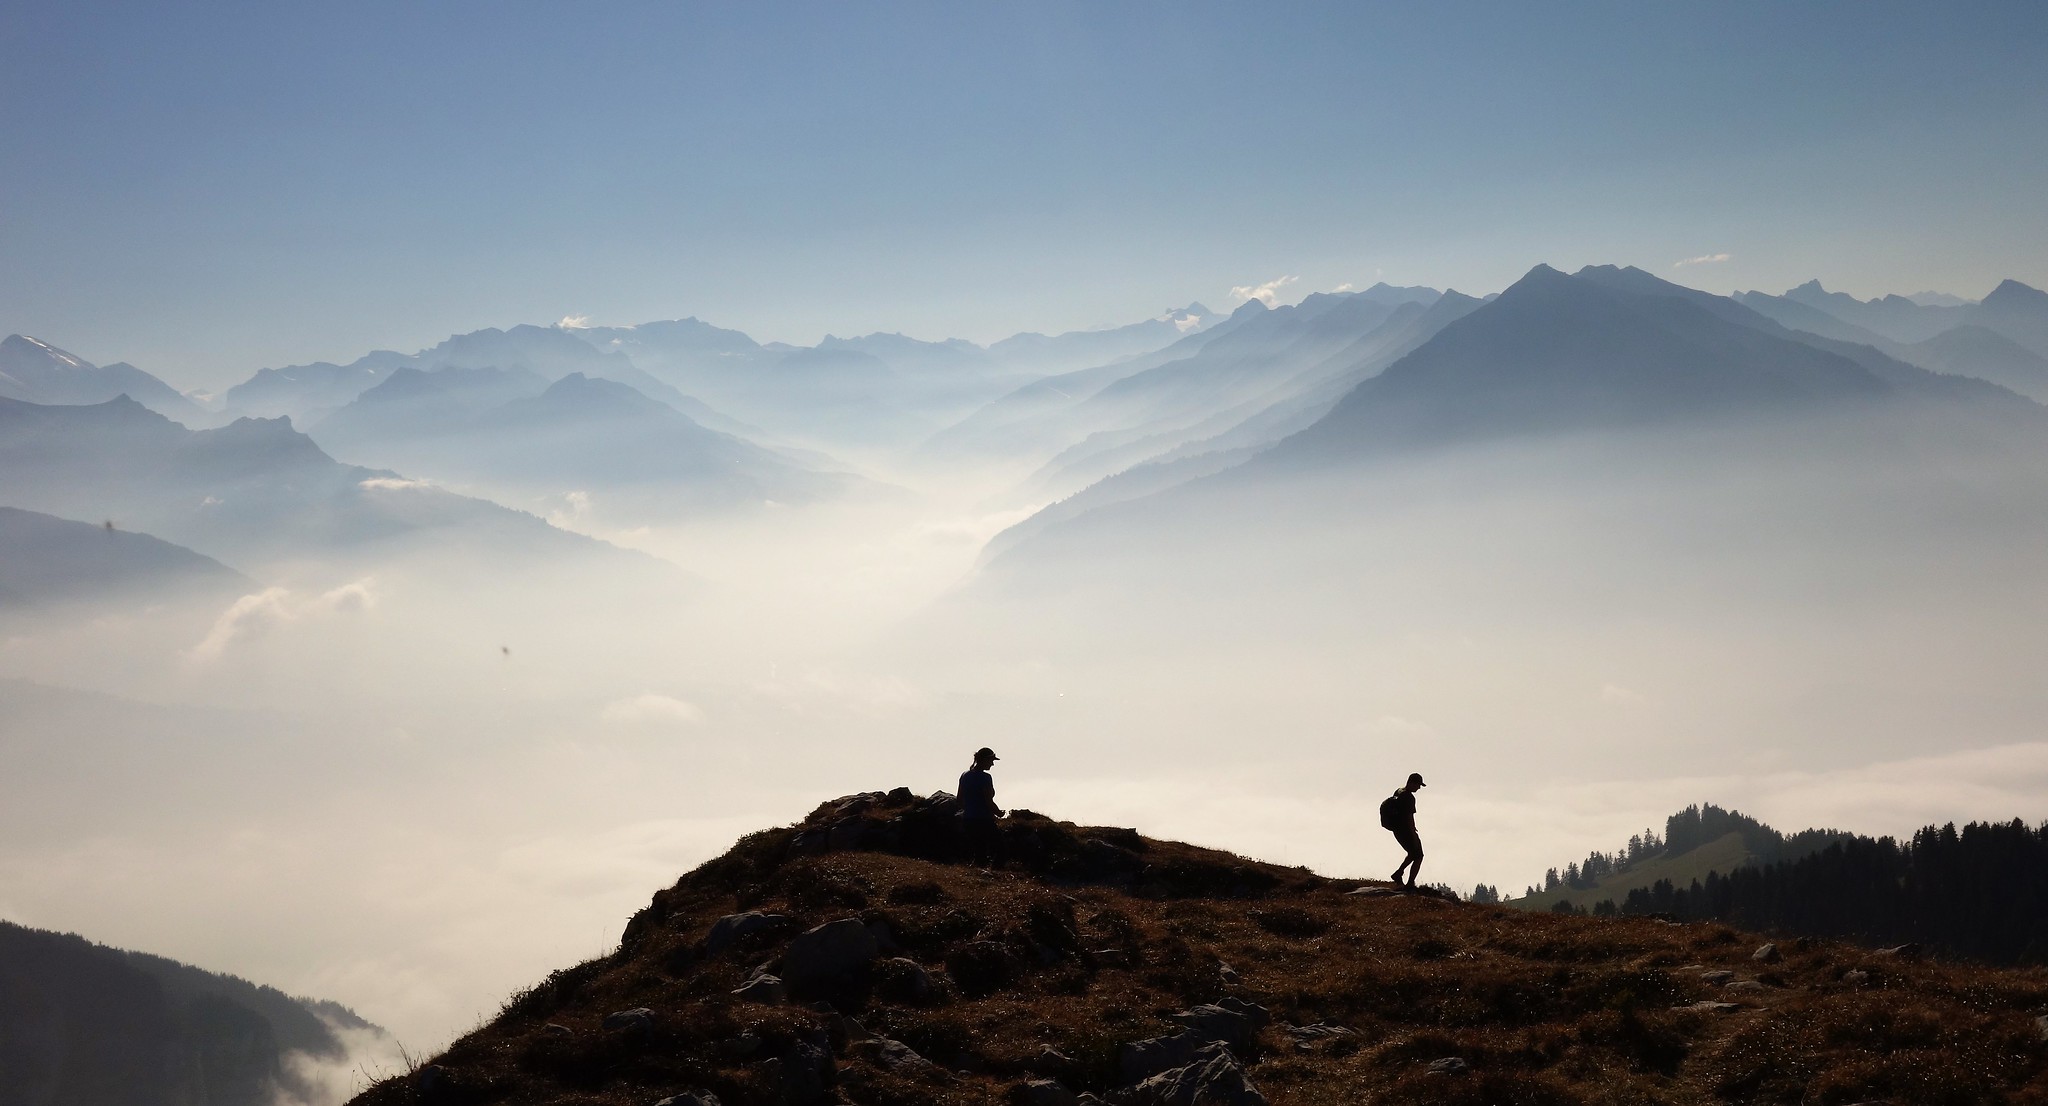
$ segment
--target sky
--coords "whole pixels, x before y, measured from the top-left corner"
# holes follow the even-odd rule
[[[1232,290],[1293,276],[1287,295],[1379,280],[1495,291],[1534,264],[1632,263],[1703,288],[1780,290],[1813,277],[1861,296],[1938,289],[1977,298],[2007,276],[2047,286],[2048,9],[2037,3],[1724,5],[1009,4],[361,3],[347,5],[4,3],[0,17],[0,331],[31,333],[100,363],[127,359],[187,389],[226,387],[259,367],[422,347],[472,328],[584,316],[605,325],[693,315],[776,341],[881,330],[975,339],[1126,323],[1199,298],[1227,310]]]

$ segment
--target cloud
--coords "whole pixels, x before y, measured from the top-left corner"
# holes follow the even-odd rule
[[[431,488],[432,484],[428,481],[393,477],[374,477],[360,482],[359,487],[366,490],[402,490]]]
[[[590,315],[566,315],[555,325],[561,329],[585,329],[590,327]]]
[[[378,600],[374,580],[367,577],[315,595],[304,595],[287,588],[274,586],[239,598],[217,617],[206,635],[186,654],[192,659],[203,662],[215,661],[234,643],[264,636],[281,625],[328,617],[360,614],[373,608]]]
[[[1709,264],[1725,262],[1731,260],[1731,255],[1726,252],[1699,256],[1678,261],[1674,263],[1673,268],[1680,268],[1702,264]]]
[[[1355,286],[1352,282],[1347,281],[1340,284],[1332,289],[1332,293],[1341,293],[1353,290]]]
[[[695,725],[705,720],[704,712],[693,704],[668,696],[652,693],[614,701],[603,708],[601,716],[605,722],[626,724]]]
[[[1269,307],[1274,306],[1280,290],[1298,281],[1300,277],[1293,275],[1286,275],[1258,285],[1234,286],[1231,290],[1232,297],[1240,302],[1258,299]]]

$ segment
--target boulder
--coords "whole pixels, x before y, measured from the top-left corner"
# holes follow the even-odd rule
[[[1758,992],[1764,990],[1765,986],[1762,982],[1754,980],[1741,980],[1726,984],[1724,990],[1730,992]]]
[[[654,1106],[722,1106],[717,1096],[707,1091],[687,1092],[662,1099]]]
[[[1672,1010],[1699,1013],[1727,1013],[1742,1009],[1739,1004],[1728,1002],[1703,1001],[1685,1005],[1673,1006]]]
[[[1266,1106],[1267,1100],[1248,1080],[1241,1065],[1227,1047],[1219,1043],[1210,1043],[1189,1064],[1148,1077],[1131,1089],[1127,1097],[1134,1106]]]
[[[1921,957],[1923,950],[1921,945],[1917,943],[1907,943],[1901,945],[1877,950],[1872,955],[1882,957],[1904,960],[1916,960]]]
[[[788,989],[782,979],[776,976],[764,974],[752,977],[748,981],[732,991],[733,995],[745,1001],[767,1004],[780,1004],[786,1002],[789,996]]]
[[[1735,972],[1727,970],[1716,970],[1701,973],[1701,980],[1711,986],[1723,986],[1733,981],[1735,977]]]
[[[1467,1074],[1470,1070],[1470,1065],[1464,1058],[1454,1056],[1441,1058],[1431,1062],[1427,1068],[1425,1074],[1432,1075],[1456,1076]]]
[[[941,998],[942,993],[937,982],[928,970],[912,959],[897,957],[882,961],[876,967],[876,990],[882,997],[893,1001],[917,1005],[929,1004]]]
[[[850,1054],[866,1061],[876,1067],[903,1076],[939,1076],[943,1074],[934,1064],[903,1043],[885,1038],[871,1038],[854,1042],[849,1048]]]
[[[746,936],[774,928],[787,920],[784,916],[752,912],[723,916],[713,924],[705,940],[706,954],[716,954]]]
[[[1766,963],[1777,963],[1783,958],[1775,943],[1766,943],[1754,951],[1752,958],[1755,962]]]
[[[602,1025],[605,1030],[645,1031],[651,1027],[654,1017],[653,1010],[644,1007],[611,1012],[603,1018]]]
[[[1861,986],[1870,982],[1871,976],[1868,971],[1860,970],[1851,970],[1844,973],[1842,977],[1843,982],[1852,986]]]
[[[1295,1048],[1300,1051],[1308,1051],[1335,1041],[1356,1038],[1358,1033],[1349,1027],[1319,1022],[1298,1026],[1286,1026],[1284,1031],[1293,1040]]]
[[[911,789],[905,786],[899,786],[888,791],[885,795],[885,801],[892,805],[904,805],[912,802],[917,798]]]
[[[1209,1040],[1224,1041],[1238,1052],[1247,1052],[1255,1045],[1258,1031],[1270,1022],[1270,1016],[1264,1008],[1232,998],[1226,998],[1215,1004],[1204,1004],[1170,1015],[1171,1020],[1202,1034]]]
[[[1209,1045],[1216,1043],[1211,1037],[1195,1029],[1184,1029],[1179,1033],[1126,1043],[1119,1052],[1118,1067],[1123,1083],[1136,1083],[1155,1075],[1188,1065]]]
[[[828,1039],[820,1032],[794,1043],[788,1051],[754,1065],[762,1084],[770,1089],[775,1101],[783,1106],[807,1106],[828,1101],[828,1091],[836,1081],[836,1073]]]
[[[562,1024],[550,1022],[544,1025],[541,1032],[546,1036],[566,1038],[574,1036],[573,1030]]]
[[[2040,1035],[2044,1040],[2048,1040],[2048,1015],[2041,1015],[2036,1018],[2036,1026]]]
[[[793,939],[783,956],[781,977],[792,995],[802,997],[824,993],[838,987],[862,982],[880,951],[872,932],[857,918],[848,917],[815,927]]]

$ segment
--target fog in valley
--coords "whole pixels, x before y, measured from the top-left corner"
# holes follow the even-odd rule
[[[1118,330],[979,346],[877,336],[792,350],[691,321],[627,328],[524,327],[466,335],[420,353],[262,373],[208,411],[172,410],[43,344],[10,338],[0,432],[8,560],[0,610],[0,918],[156,953],[347,1004],[419,1053],[448,1042],[547,971],[605,952],[651,893],[749,831],[796,820],[824,799],[874,789],[950,790],[975,746],[994,746],[1001,803],[1085,824],[1122,825],[1338,875],[1382,878],[1400,857],[1373,809],[1411,770],[1423,773],[1424,880],[1518,889],[1564,858],[1613,845],[1691,801],[1730,805],[1781,827],[1900,833],[1945,820],[2038,818],[2048,787],[2048,575],[2048,412],[2021,392],[2023,360],[1997,346],[1998,386],[1948,361],[1929,372],[1897,338],[1827,335],[1627,269],[1538,270],[1495,297],[1383,286],[1213,312],[1199,304]],[[1920,326],[2000,324],[2003,344],[2047,355],[2048,298],[2016,284]]]

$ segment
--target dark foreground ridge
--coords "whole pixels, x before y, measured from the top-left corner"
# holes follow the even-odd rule
[[[355,1100],[363,1106],[559,1103],[595,1106],[807,1106],[824,1103],[1181,1106],[1365,1103],[2048,1103],[2048,971],[1940,963],[1910,947],[1877,951],[1839,943],[1747,935],[1721,924],[1525,913],[1251,861],[1228,854],[1015,811],[1004,827],[1011,868],[990,872],[956,864],[952,801],[896,789],[827,802],[798,826],[757,832],[663,891],[630,920],[616,953],[557,972],[509,1000],[499,1016],[414,1072],[379,1083]]]

